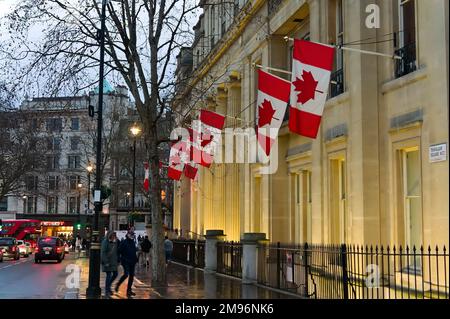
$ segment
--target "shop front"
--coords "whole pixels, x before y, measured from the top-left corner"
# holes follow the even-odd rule
[[[74,227],[73,222],[69,221],[43,221],[41,222],[42,230],[42,236],[53,236],[67,238],[71,237],[73,235]]]

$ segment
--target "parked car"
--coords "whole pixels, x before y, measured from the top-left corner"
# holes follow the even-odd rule
[[[64,243],[60,238],[56,237],[41,237],[38,241],[35,251],[35,263],[39,263],[44,260],[56,260],[59,264],[64,258],[65,252]]]
[[[19,247],[18,247],[16,238],[10,237],[2,237],[4,238],[0,238],[0,250],[2,250],[3,256],[3,257],[12,258],[17,261],[20,257]]]
[[[3,252],[1,248],[0,251],[0,262],[3,262]]]
[[[23,256],[27,258],[31,253],[31,245],[28,243],[27,243],[22,240],[17,240],[17,244],[19,248],[19,252],[21,256]],[[26,245],[28,244],[28,246]]]
[[[25,244],[28,248],[29,249],[29,253],[32,254],[34,250],[32,243],[26,242],[25,243]]]

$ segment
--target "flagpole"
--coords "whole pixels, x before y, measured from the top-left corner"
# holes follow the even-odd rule
[[[311,42],[319,44],[325,46],[342,50],[350,51],[367,54],[391,58],[393,59],[397,59],[401,60],[403,58],[399,56],[394,54],[392,55],[378,52],[365,50],[352,48],[341,46],[343,45],[331,45],[318,42],[310,41]],[[284,38],[286,42],[289,41],[293,41],[294,39],[287,36],[284,37]]]
[[[292,72],[276,68],[266,66],[254,63],[253,62],[253,66],[256,67],[265,69],[270,70],[287,74],[291,75],[292,73]],[[335,84],[337,84],[337,82],[332,80],[330,83]]]

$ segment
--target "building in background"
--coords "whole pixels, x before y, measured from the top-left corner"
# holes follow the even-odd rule
[[[259,64],[290,71],[292,67],[292,41],[286,41],[285,37],[310,40],[328,44],[345,44],[354,48],[399,55],[400,60],[346,51],[336,50],[329,94],[317,139],[309,139],[289,132],[287,116],[278,137],[278,171],[271,175],[260,174],[261,164],[213,164],[210,169],[200,168],[196,182],[185,178],[174,185],[174,226],[186,234],[204,234],[209,229],[223,229],[227,240],[239,240],[245,232],[262,232],[273,242],[337,244],[342,243],[396,245],[448,245],[449,230],[448,155],[439,156],[439,152],[448,149],[448,1],[379,1],[380,15],[380,28],[367,28],[366,23],[366,7],[372,1],[320,0],[283,1],[268,0],[224,2],[213,0],[200,1],[204,11],[195,28],[194,45],[181,51],[178,63],[178,94],[173,105],[180,110],[190,111],[194,119],[197,109],[206,108],[228,116],[225,127],[238,128],[253,127],[256,119],[257,71],[254,65]],[[288,74],[271,72],[288,80]]]
[[[18,219],[29,218],[41,220],[46,234],[55,235],[74,231],[84,233],[90,226],[93,221],[93,212],[94,206],[92,193],[95,183],[95,164],[96,121],[87,114],[89,105],[97,106],[98,88],[88,94],[81,96],[59,97],[52,98],[44,97],[29,99],[23,102],[18,111],[31,119],[36,136],[45,141],[43,154],[45,158],[39,172],[26,174],[23,178],[24,187],[19,193],[11,194],[1,205],[3,211],[2,216],[7,214]],[[118,86],[113,89],[106,80],[104,87],[104,140],[102,170],[102,184],[111,189],[111,157],[117,136],[119,122],[126,117],[128,109],[133,108],[126,88],[122,86]],[[109,214],[109,201],[106,200],[100,220],[101,225],[107,226]],[[91,166],[91,173],[87,170]]]

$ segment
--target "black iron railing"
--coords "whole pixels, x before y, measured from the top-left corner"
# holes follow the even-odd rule
[[[343,69],[339,69],[331,74],[330,78],[329,97],[330,98],[337,96],[343,93],[344,91],[344,74]]]
[[[262,245],[258,247],[258,283],[295,293],[305,297],[324,299],[449,299],[449,271],[448,267],[449,257],[445,247],[440,250],[436,247],[419,248],[351,246],[343,245],[302,245],[294,247],[281,247],[279,243],[275,245]]]
[[[242,276],[242,245],[241,243],[230,241],[232,242],[217,242],[217,272],[241,278]]]
[[[415,43],[411,43],[395,51],[395,54],[401,57],[401,59],[395,59],[395,77],[398,78],[410,73],[417,69],[416,62],[416,47]]]
[[[205,241],[197,240],[173,240],[173,251],[172,256],[174,261],[200,268],[204,268],[205,264]]]

